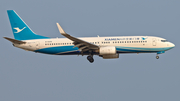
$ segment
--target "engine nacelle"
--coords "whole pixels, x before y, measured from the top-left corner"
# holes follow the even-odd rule
[[[110,59],[119,58],[119,54],[114,54],[116,55],[104,55],[102,56],[104,60],[105,59]]]
[[[104,47],[100,47],[99,51],[99,55],[115,55],[116,53],[116,48],[113,46],[108,46]]]

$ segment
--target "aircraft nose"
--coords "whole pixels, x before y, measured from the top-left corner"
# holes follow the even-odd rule
[[[171,43],[170,44],[170,45],[173,49],[175,46],[175,44]]]

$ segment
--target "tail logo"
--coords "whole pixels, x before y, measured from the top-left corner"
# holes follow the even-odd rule
[[[18,32],[14,32],[14,33],[18,33],[25,29],[27,27],[25,27],[21,29],[20,30],[17,26],[17,28],[13,28]]]

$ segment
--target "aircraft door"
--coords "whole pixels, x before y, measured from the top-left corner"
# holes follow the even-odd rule
[[[152,40],[152,45],[155,46],[156,46],[157,42],[156,44],[156,39],[154,37]]]

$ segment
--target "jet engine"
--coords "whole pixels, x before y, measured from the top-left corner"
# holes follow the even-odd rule
[[[102,59],[108,59],[119,58],[119,54],[116,53],[116,47],[112,46],[107,46],[105,47],[100,47],[99,51],[99,55],[102,57],[104,58]]]
[[[99,55],[115,55],[116,54],[116,50],[115,46],[108,46],[104,47],[100,47],[99,51]]]

